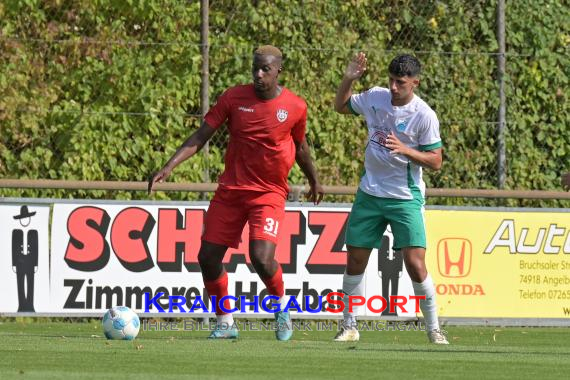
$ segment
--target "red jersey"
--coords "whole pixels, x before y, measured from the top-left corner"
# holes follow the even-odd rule
[[[287,182],[289,172],[295,161],[295,142],[302,142],[305,136],[307,107],[305,101],[286,88],[282,88],[281,95],[269,100],[260,99],[255,95],[253,84],[233,87],[227,90],[218,98],[217,102],[209,111],[205,117],[205,123],[214,128],[219,128],[227,119],[230,138],[225,157],[225,169],[219,180],[220,188],[260,191],[273,191],[287,196],[289,189]]]

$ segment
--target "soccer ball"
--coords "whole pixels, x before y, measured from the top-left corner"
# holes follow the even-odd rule
[[[109,339],[120,340],[131,340],[135,339],[139,331],[140,325],[140,321],[138,315],[128,307],[122,306],[117,306],[108,310],[103,317],[102,323],[105,336]]]

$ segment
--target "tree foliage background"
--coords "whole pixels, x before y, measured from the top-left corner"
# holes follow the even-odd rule
[[[145,181],[200,124],[200,2],[171,0],[76,0],[5,0],[0,3],[0,178]],[[387,83],[387,63],[399,52],[413,52],[425,65],[419,94],[434,108],[440,118],[445,160],[443,169],[438,173],[426,172],[428,187],[497,189],[497,119],[499,100],[497,77],[496,0],[445,1],[381,0],[323,1],[242,1],[210,0],[210,98],[212,102],[229,86],[250,82],[251,53],[257,45],[269,43],[281,47],[287,57],[281,82],[308,101],[308,139],[324,185],[357,185],[366,141],[364,119],[333,113],[332,102],[346,63],[358,50],[367,52],[370,69],[356,85],[356,91]],[[570,8],[564,0],[519,0],[506,2],[507,74],[507,115],[506,136],[508,189],[541,190],[560,190],[560,173],[570,170],[570,127],[568,81],[570,66]],[[178,182],[215,182],[222,169],[227,136],[222,132],[213,137],[208,155],[199,154],[177,168],[170,180]],[[2,196],[121,198],[147,198],[146,193],[46,190],[0,190]],[[157,199],[196,199],[197,194],[157,193]],[[304,183],[302,172],[296,166],[289,177],[292,184]],[[436,199],[438,204],[463,204],[465,199]],[[543,204],[531,201],[510,202],[511,206]]]

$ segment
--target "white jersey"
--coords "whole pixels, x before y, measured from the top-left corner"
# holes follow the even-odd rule
[[[425,198],[425,184],[422,178],[422,167],[412,162],[405,155],[391,155],[389,149],[385,146],[387,136],[392,132],[406,145],[416,150],[425,151],[433,150],[442,146],[439,130],[439,122],[435,113],[422,99],[415,95],[409,103],[403,106],[392,106],[391,101],[391,95],[389,89],[378,87],[374,87],[365,92],[352,95],[347,106],[353,113],[365,116],[368,129],[368,142],[365,153],[365,171],[360,183],[360,189],[366,193],[377,197],[401,199]]]

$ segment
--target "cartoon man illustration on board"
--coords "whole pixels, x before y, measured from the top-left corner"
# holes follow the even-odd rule
[[[402,276],[403,266],[403,256],[401,251],[394,251],[390,246],[390,240],[387,236],[383,236],[381,242],[381,247],[379,248],[378,267],[379,275],[382,279],[382,296],[387,300],[387,307],[382,313],[383,316],[397,316],[396,309],[394,312],[390,312],[390,295],[398,295],[398,289],[399,281]]]
[[[16,273],[18,293],[18,312],[34,312],[34,275],[37,271],[38,267],[38,231],[34,229],[28,228],[31,222],[31,219],[37,212],[29,212],[27,205],[21,206],[20,214],[13,216],[14,219],[19,221],[22,228],[17,228],[12,231],[12,270]]]

